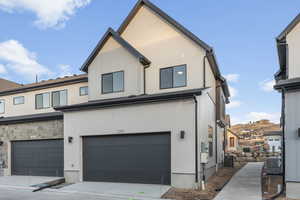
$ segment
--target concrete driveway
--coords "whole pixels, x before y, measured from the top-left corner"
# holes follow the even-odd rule
[[[0,178],[0,187],[3,188],[11,187],[12,188],[20,188],[32,190],[35,189],[34,185],[40,184],[48,182],[51,182],[61,178],[55,177],[49,177],[31,176],[3,176],[1,177]]]
[[[104,197],[116,198],[125,199],[160,199],[162,195],[166,193],[170,188],[170,186],[163,185],[141,184],[118,183],[114,183],[92,182],[81,182],[58,189],[56,191],[61,192],[75,194],[75,193],[80,194],[98,195]],[[55,191],[54,189],[49,189],[45,191]]]
[[[0,187],[0,199],[3,200],[125,200],[125,199],[118,198],[112,197],[106,197],[97,195],[87,194],[70,193],[58,192],[49,192],[45,191],[33,192],[29,190],[16,188],[12,188],[8,187],[9,188],[4,188]],[[129,200],[128,197],[126,200]]]

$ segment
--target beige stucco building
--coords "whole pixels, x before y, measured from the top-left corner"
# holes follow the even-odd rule
[[[224,150],[225,118],[225,105],[228,101],[229,93],[226,80],[221,76],[213,49],[150,2],[146,0],[140,0],[133,9],[117,31],[109,28],[81,68],[88,74],[89,95],[87,103],[56,107],[56,110],[64,112],[64,161],[65,177],[68,182],[97,181],[165,184],[183,188],[196,187],[201,180],[201,174],[205,173],[208,177],[216,171],[223,161]],[[208,161],[200,159],[200,153],[207,153]],[[200,163],[206,163],[204,173],[200,168]]]
[[[0,90],[0,175],[29,175],[52,176],[63,176],[64,171],[63,143],[63,114],[54,110],[53,107],[60,105],[69,105],[88,101],[88,79],[86,74],[77,75],[42,81],[35,83],[23,85],[0,79],[2,86]]]

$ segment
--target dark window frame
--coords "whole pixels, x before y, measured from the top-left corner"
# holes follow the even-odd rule
[[[25,104],[25,97],[23,96],[15,96],[17,97],[13,97],[13,105],[20,105]],[[23,103],[18,103],[20,104],[15,103],[15,99],[17,99],[18,98],[23,98]]]
[[[66,91],[66,105],[68,105],[68,90],[67,89],[63,89],[63,90],[52,91],[51,94],[51,102],[50,103],[51,107],[54,107],[53,102],[54,102],[53,99],[53,93],[59,92],[59,93],[63,91]],[[60,93],[59,95],[59,104],[60,102]],[[61,106],[63,105],[59,105],[57,106]]]
[[[169,89],[176,88],[187,87],[187,64],[180,64],[182,65],[178,65],[167,67],[161,68],[159,69],[159,73],[160,79],[159,77],[160,82],[159,85],[160,89]],[[181,86],[174,86],[174,69],[177,67],[185,67],[185,84]],[[161,77],[162,70],[166,70],[167,69],[172,69],[172,87],[167,87],[162,88],[162,75]]]
[[[43,92],[45,93],[40,93],[35,95],[35,108],[36,110],[47,109],[51,107],[51,92]],[[45,94],[49,94],[49,106],[48,107],[44,107],[44,104],[42,108],[38,108],[37,105],[37,96],[40,95],[44,95]]]
[[[79,88],[79,96],[87,96],[89,92],[88,90],[88,86],[83,86]],[[87,93],[86,94],[82,94],[81,91],[82,88],[87,88]]]
[[[0,112],[0,114],[4,114],[5,112],[5,99],[0,99],[0,101],[3,101],[3,112]]]
[[[125,88],[125,74],[124,70],[120,70],[120,71],[111,72],[109,73],[101,74],[101,94],[106,94],[119,93],[124,92]],[[114,91],[113,80],[113,74],[115,73],[119,73],[122,72],[123,74],[123,80],[122,85],[123,83],[123,89],[119,91]],[[112,75],[112,91],[110,92],[104,92],[103,89],[103,76],[105,76],[106,75]]]

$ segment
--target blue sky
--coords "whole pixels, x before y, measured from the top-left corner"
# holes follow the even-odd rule
[[[165,0],[151,0],[155,4],[207,43],[214,47],[222,73],[228,77],[233,96],[228,109],[234,123],[267,118],[278,122],[280,110],[280,94],[271,91],[273,75],[279,67],[275,45],[275,38],[284,28],[300,11],[300,0],[279,1],[269,0],[253,0],[249,1],[235,0],[212,0],[208,1],[200,0],[187,0],[183,1]],[[54,0],[45,0],[41,1],[33,0],[16,0],[12,1],[0,0],[0,76],[9,79],[22,83],[27,83],[35,81],[35,74],[39,74],[39,79],[46,79],[75,73],[79,73],[79,68],[108,27],[117,29],[137,0]]]

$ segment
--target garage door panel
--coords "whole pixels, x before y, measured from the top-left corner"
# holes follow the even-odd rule
[[[63,148],[63,140],[38,140],[34,141],[16,141],[12,142],[12,175],[22,175],[43,176],[63,176],[63,164],[64,160],[63,155],[64,155]]]
[[[84,181],[98,181],[117,182],[140,183],[165,184],[170,184],[170,133],[152,133],[150,134],[143,134],[125,135],[109,136],[87,137],[83,139],[84,174]]]

